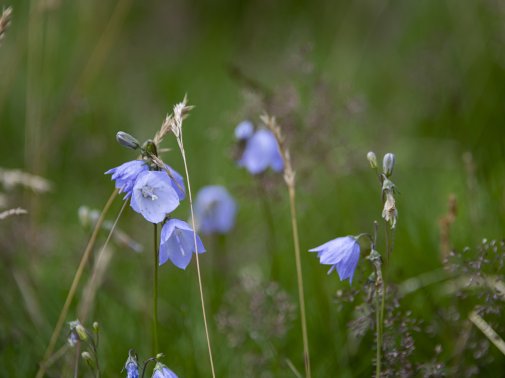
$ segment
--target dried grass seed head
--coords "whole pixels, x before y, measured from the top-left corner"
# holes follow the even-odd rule
[[[12,7],[6,7],[8,8],[3,9],[2,13],[0,17],[0,41],[1,41],[5,34],[5,33],[11,22],[12,16]]]

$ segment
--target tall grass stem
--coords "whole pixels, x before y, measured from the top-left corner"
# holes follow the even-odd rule
[[[188,195],[190,206],[192,226],[194,233],[194,244],[195,250],[198,281],[201,305],[205,331],[208,350],[209,360],[211,368],[212,377],[215,378],[215,374],[212,350],[208,326],[206,314],[205,305],[199,260],[199,256],[197,244],[195,219],[194,214],[192,198],[189,175],[188,167],[183,143],[182,128],[177,138],[178,145],[182,156],[185,172],[187,185],[188,189]]]
[[[116,188],[112,193],[104,207],[95,225],[95,227],[84,252],[68,293],[63,307],[61,311],[57,322],[50,339],[48,346],[40,363],[39,368],[36,374],[36,378],[42,378],[46,370],[46,361],[52,354],[69,310],[70,305],[74,297],[85,267],[90,257],[99,232],[104,221],[106,215],[118,193]]]
[[[294,185],[288,185],[290,203],[290,207],[292,230],[295,253],[295,258],[298,290],[300,306],[300,311],[302,332],[304,355],[304,361],[306,377],[311,378],[310,360],[306,316],[302,273],[300,251],[299,238],[296,209],[295,194],[295,190]]]

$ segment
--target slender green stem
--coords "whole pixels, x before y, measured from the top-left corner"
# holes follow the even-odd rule
[[[200,297],[202,313],[204,322],[204,327],[205,331],[208,350],[209,359],[211,368],[212,377],[215,378],[215,373],[210,338],[206,314],[205,305],[199,260],[199,256],[197,244],[195,220],[192,200],[192,196],[190,184],[189,173],[186,158],[183,142],[182,129],[181,129],[177,140],[183,160],[188,190],[188,195],[190,206],[192,225],[194,237],[194,243],[196,264]]]
[[[115,189],[109,198],[101,213],[101,214],[95,225],[95,227],[86,247],[68,293],[63,307],[61,311],[47,348],[41,361],[35,378],[42,378],[47,368],[46,362],[53,352],[69,309],[71,303],[75,294],[86,265],[90,257],[99,232],[103,223],[105,216],[113,202],[119,190]]]
[[[158,332],[157,328],[158,324],[158,257],[157,228],[157,224],[154,224],[154,232],[153,261],[154,276],[153,285],[153,349],[153,353],[155,356],[158,352]]]
[[[378,378],[380,377],[381,369],[381,359],[382,339],[382,327],[380,319],[379,299],[378,297],[379,291],[377,287],[376,288],[375,300],[376,304],[376,373],[375,377]]]
[[[279,268],[277,262],[277,246],[275,230],[275,223],[270,206],[268,199],[267,193],[262,185],[261,180],[259,179],[255,181],[257,182],[258,194],[262,203],[262,208],[266,222],[268,230],[268,251],[270,254],[270,260],[271,264],[270,268],[271,270],[270,276],[272,281],[279,280]]]
[[[306,318],[302,271],[301,264],[300,252],[299,237],[295,201],[295,190],[294,185],[289,185],[288,183],[292,229],[295,254],[295,258],[298,288],[302,333],[304,353],[304,361],[306,377],[311,378],[310,359]]]
[[[385,299],[386,291],[384,279],[384,276],[382,272],[382,263],[380,258],[375,262],[376,272],[376,319],[377,327],[376,325],[377,341],[377,351],[376,374],[376,378],[380,378],[381,368],[381,356],[383,345],[384,319]],[[379,296],[380,298],[380,305],[379,302]]]
[[[74,374],[74,378],[78,378],[79,369],[80,353],[80,344],[79,342],[75,349],[75,357]]]

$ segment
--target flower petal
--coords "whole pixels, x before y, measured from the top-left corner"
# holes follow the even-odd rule
[[[164,220],[166,214],[172,212],[179,204],[179,198],[172,186],[169,177],[165,172],[155,171],[149,171],[139,174],[132,191],[131,207],[137,212],[143,215],[145,219],[152,223],[158,223]]]
[[[194,240],[194,233],[190,226],[187,223],[177,219],[171,219],[166,222],[161,231],[160,244],[159,265],[165,264],[167,260],[171,260],[174,265],[184,270],[189,264],[195,249]],[[196,235],[197,248],[199,253],[205,252],[205,249],[198,235]]]

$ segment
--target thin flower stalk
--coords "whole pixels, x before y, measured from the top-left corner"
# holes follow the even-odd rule
[[[375,293],[376,315],[376,377],[379,378],[381,373],[381,365],[383,341],[383,328],[384,318],[385,296],[384,284],[382,272],[382,267],[381,256],[376,250],[372,248],[369,258],[375,268]]]
[[[175,135],[182,157],[185,171],[188,195],[190,206],[191,217],[193,232],[194,245],[195,251],[198,251],[195,220],[190,182],[189,173],[183,140],[182,123],[186,115],[193,107],[187,105],[187,99],[186,96],[182,102],[174,106],[173,115],[167,117],[159,133],[155,134],[154,142],[157,143],[161,141],[166,134],[170,131]],[[206,313],[203,289],[199,259],[199,253],[195,253],[196,257],[196,265],[201,305],[208,350],[209,360],[211,368],[212,377],[215,378],[215,372],[210,337]]]
[[[68,293],[63,307],[61,311],[57,322],[50,339],[48,346],[40,363],[36,376],[36,378],[42,378],[47,368],[46,362],[52,354],[68,313],[70,305],[74,297],[85,267],[87,264],[91,255],[99,232],[105,219],[105,217],[119,191],[116,188],[112,193],[104,207],[99,218],[96,223],[95,227],[86,247]]]
[[[90,279],[84,289],[83,299],[81,301],[78,311],[78,317],[82,322],[86,322],[90,309],[95,297],[96,292],[103,279],[105,273],[111,259],[113,250],[107,248],[108,244],[114,233],[118,222],[127,204],[125,200],[114,222],[110,228],[109,233],[96,259]]]
[[[284,164],[284,180],[288,189],[289,197],[291,222],[294,247],[297,281],[300,309],[300,315],[302,332],[304,355],[305,374],[307,378],[311,378],[310,358],[305,307],[303,280],[300,252],[299,234],[298,229],[296,207],[295,173],[292,167],[289,151],[286,146],[285,141],[280,128],[277,124],[275,118],[265,114],[260,118],[270,130],[271,130],[278,142],[281,154]]]
[[[158,233],[157,228],[157,224],[154,224],[153,245],[153,262],[154,266],[153,293],[153,344],[154,354],[158,353],[159,348],[158,339],[158,278],[158,266],[159,268],[158,260],[159,262],[158,253],[158,244],[157,237]]]

